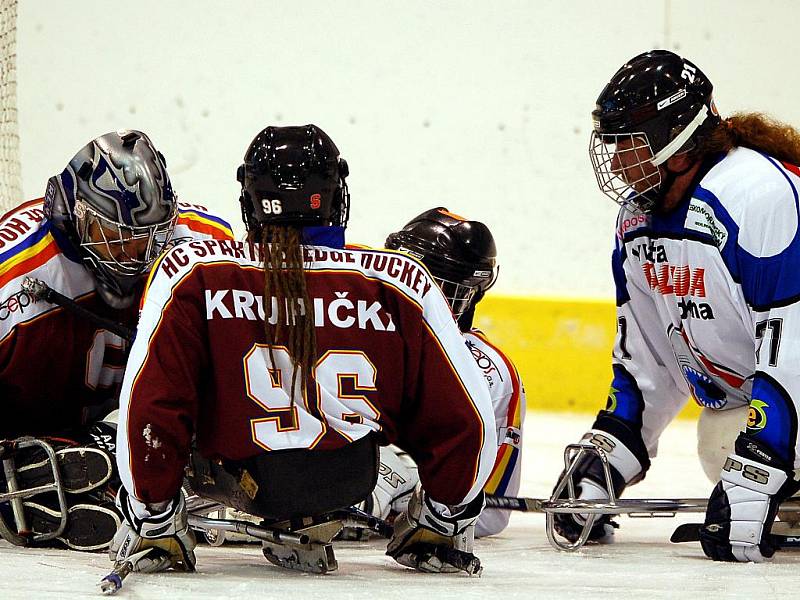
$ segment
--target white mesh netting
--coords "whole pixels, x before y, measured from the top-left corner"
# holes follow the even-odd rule
[[[16,24],[17,0],[0,0],[0,215],[22,201],[19,155],[19,139],[17,119],[16,88]]]

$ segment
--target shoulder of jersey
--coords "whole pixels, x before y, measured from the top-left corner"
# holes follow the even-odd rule
[[[493,398],[505,394],[516,394],[522,387],[520,375],[510,358],[499,348],[488,340],[485,334],[481,330],[473,329],[463,334],[479,367],[487,371],[491,369],[481,365],[482,360],[488,359],[500,375],[501,382],[500,386],[493,386],[491,390]]]
[[[0,219],[0,290],[4,289],[8,283],[25,274],[30,274],[60,252],[47,224],[43,219],[42,199],[37,199],[22,204],[3,215]]]
[[[233,233],[230,224],[225,220],[208,211],[205,206],[187,203],[178,202],[178,217],[173,238],[179,241],[187,241],[191,239],[233,239]]]
[[[709,171],[700,183],[700,187],[712,195],[712,203],[717,201],[738,231],[737,243],[740,247],[754,256],[763,257],[775,255],[786,249],[797,238],[798,224],[798,190],[800,186],[800,169],[796,166],[782,163],[776,159],[750,149],[740,147],[731,151]]]
[[[325,247],[312,247],[314,259],[309,270],[345,269],[358,272],[368,278],[379,280],[399,289],[409,296],[421,301],[432,287],[436,285],[430,273],[422,262],[404,252],[385,249],[376,249],[361,245],[348,245],[342,251]]]
[[[350,248],[341,249],[319,246],[308,246],[306,252],[311,259],[306,269],[311,272],[355,272],[368,279],[381,281],[400,291],[419,304],[423,304],[431,289],[438,289],[432,277],[423,264],[405,253],[388,250],[370,250]],[[175,246],[161,256],[155,264],[150,275],[151,282],[159,273],[164,273],[174,283],[200,264],[225,263],[235,263],[245,267],[261,267],[261,262],[250,243],[231,240],[196,239]]]
[[[645,214],[636,212],[624,206],[618,211],[616,226],[616,238],[621,242],[625,235],[632,231],[650,225],[650,217]]]
[[[94,283],[91,276],[82,264],[63,259],[62,254],[43,216],[41,198],[23,204],[5,214],[0,221],[0,341],[18,324],[30,321],[55,307],[49,303],[34,301],[21,287],[26,276],[44,280],[60,292],[72,298],[94,291]]]
[[[489,341],[485,333],[474,328],[463,334],[468,343],[478,348],[484,354],[499,368],[506,367],[512,364],[510,360],[499,348]]]
[[[345,243],[345,249],[352,250],[373,250],[374,248],[365,244],[355,243]]]

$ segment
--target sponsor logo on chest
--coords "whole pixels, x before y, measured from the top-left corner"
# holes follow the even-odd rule
[[[650,289],[664,296],[673,295],[679,298],[677,305],[681,321],[690,318],[704,320],[710,320],[715,318],[713,310],[710,304],[695,299],[706,297],[705,269],[701,267],[694,267],[690,265],[674,265],[669,262],[665,245],[649,241],[631,246],[630,254],[640,261],[645,280]]]
[[[16,313],[24,314],[27,307],[31,304],[32,300],[30,296],[24,291],[19,291],[0,303],[0,321],[4,321]]]
[[[647,285],[652,290],[664,295],[705,297],[705,269],[688,265],[673,265],[668,261],[665,246],[651,242],[634,246],[631,250],[631,254],[640,260]]]
[[[704,320],[710,320],[715,318],[712,308],[708,303],[702,302],[698,302],[688,298],[681,298],[677,305],[680,312],[680,316],[681,320],[685,320],[689,318]]]

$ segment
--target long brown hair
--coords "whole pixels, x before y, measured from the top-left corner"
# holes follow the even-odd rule
[[[305,271],[301,229],[293,226],[266,224],[259,230],[250,231],[249,242],[259,242],[264,274],[264,308],[265,312],[264,329],[272,364],[275,365],[272,346],[281,345],[286,347],[293,362],[291,396],[293,403],[297,374],[299,370],[301,389],[305,387],[316,359],[316,335],[314,322],[313,303],[309,296]],[[269,323],[270,319],[277,321],[274,326]],[[271,313],[274,304],[276,315]]]
[[[763,113],[736,113],[720,122],[699,144],[697,150],[699,154],[718,152],[725,152],[735,147],[745,147],[765,153],[781,161],[800,166],[800,131],[789,125],[778,121]]]

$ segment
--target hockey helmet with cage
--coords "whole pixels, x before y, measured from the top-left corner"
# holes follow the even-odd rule
[[[496,248],[493,236],[487,226],[481,222],[467,220],[450,212],[446,208],[440,207],[423,212],[413,219],[399,231],[389,235],[385,244],[387,248],[404,251],[419,259],[429,270],[446,297],[457,321],[474,306],[497,279]]]
[[[121,130],[103,135],[91,141],[75,155],[60,175],[49,178],[44,205],[45,215],[66,238],[94,275],[98,292],[107,304],[118,309],[130,306],[137,298],[137,288],[157,257],[168,243],[173,233],[177,216],[177,200],[167,172],[165,159],[144,133],[134,130]]]
[[[243,164],[238,168],[237,177],[242,186],[240,200],[243,220],[248,231],[256,230],[265,223],[303,226],[317,225],[322,226],[330,225],[346,227],[349,215],[349,193],[345,179],[349,173],[346,161],[339,156],[339,150],[329,136],[317,126],[309,124],[304,126],[266,127],[252,141],[246,152]]]
[[[699,139],[721,122],[712,97],[713,85],[701,70],[690,61],[666,50],[652,50],[630,59],[614,75],[599,95],[593,115],[593,129],[590,144],[590,156],[598,184],[602,192],[619,204],[648,214],[657,208],[678,173],[671,173],[661,166],[672,156],[695,149]],[[622,161],[616,153],[631,153],[627,159]],[[626,175],[623,179],[620,162],[624,163]]]

